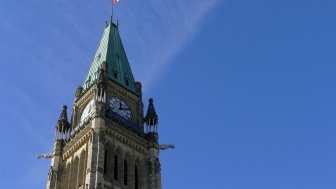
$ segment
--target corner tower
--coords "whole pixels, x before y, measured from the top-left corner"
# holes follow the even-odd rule
[[[135,82],[118,30],[118,26],[111,21],[106,23],[103,36],[83,85],[77,88],[71,118],[68,122],[66,105],[64,106],[56,127],[56,134],[53,152],[38,157],[51,158],[51,165],[48,178],[47,189],[161,189],[161,171],[159,157],[160,149],[174,148],[172,145],[159,145],[157,129],[158,123],[158,117],[155,111],[153,99],[149,99],[149,105],[145,118],[143,112],[142,89],[140,82]]]

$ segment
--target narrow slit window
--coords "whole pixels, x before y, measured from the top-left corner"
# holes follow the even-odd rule
[[[124,160],[124,185],[126,185],[127,187],[128,183],[128,165],[127,160]]]
[[[135,179],[134,177],[135,184],[134,182],[135,186],[135,189],[138,189],[139,179],[138,171],[138,167],[136,165],[135,167],[135,175],[134,173]]]
[[[119,156],[115,155],[114,164],[114,179],[117,180],[118,180],[118,157]]]
[[[104,158],[104,174],[108,173],[107,172],[107,152],[105,149]]]

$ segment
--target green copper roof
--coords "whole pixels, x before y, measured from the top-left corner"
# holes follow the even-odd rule
[[[106,24],[102,38],[99,46],[97,50],[91,66],[88,74],[86,78],[83,86],[84,90],[93,84],[98,77],[98,72],[103,62],[107,62],[107,74],[108,78],[116,82],[131,91],[135,93],[135,83],[133,75],[125,52],[118,30],[118,26],[110,21],[110,22]]]

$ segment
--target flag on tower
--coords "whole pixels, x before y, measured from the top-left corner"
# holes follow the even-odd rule
[[[118,0],[112,0],[113,2],[113,4],[116,4],[120,1]]]

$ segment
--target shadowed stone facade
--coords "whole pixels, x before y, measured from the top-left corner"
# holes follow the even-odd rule
[[[83,86],[77,88],[73,107],[71,113],[71,120],[67,116],[67,109],[65,105],[56,126],[54,148],[52,154],[47,156],[52,159],[48,177],[47,189],[161,189],[161,171],[159,157],[160,148],[164,150],[173,146],[159,146],[157,129],[158,123],[158,117],[155,111],[153,100],[149,99],[149,107],[145,117],[143,110],[142,91],[141,82],[134,82],[133,76],[129,67],[126,55],[123,48],[118,31],[118,26],[111,22],[106,24],[102,41],[97,51],[95,59]],[[119,56],[123,56],[120,61]],[[121,76],[125,78],[117,78]]]

